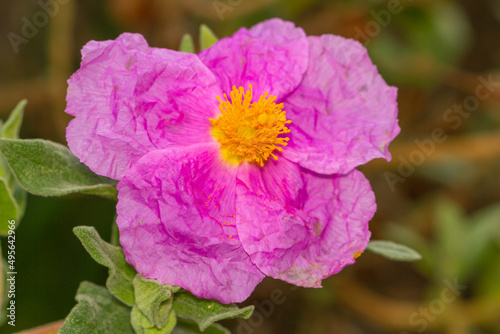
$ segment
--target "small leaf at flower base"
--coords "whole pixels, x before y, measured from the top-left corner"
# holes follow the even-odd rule
[[[80,285],[75,298],[78,303],[72,310],[59,330],[58,334],[95,333],[108,333],[135,334],[130,322],[130,308],[124,305],[111,295],[107,289],[89,282],[84,281]]]
[[[0,152],[5,158],[16,179],[25,190],[33,194],[43,196],[60,196],[72,193],[84,193],[97,195],[116,200],[116,181],[95,174],[83,164],[64,146],[56,143],[44,140],[30,140],[0,139]]]
[[[109,276],[106,282],[106,286],[114,296],[127,305],[132,306],[135,300],[134,295],[133,280],[136,274],[134,268],[126,262],[123,250],[119,247],[107,243],[101,239],[94,227],[78,226],[72,230],[80,240],[87,251],[92,257],[98,263],[109,268]]]
[[[232,334],[229,330],[221,325],[216,323],[208,327],[202,332],[199,328],[197,324],[191,321],[179,320],[177,323],[177,325],[173,331],[173,334]]]
[[[19,138],[19,131],[23,120],[24,110],[28,100],[22,100],[14,109],[5,123],[1,128],[0,136],[4,138],[17,139]]]
[[[168,315],[167,321],[163,327],[159,328],[152,324],[145,315],[141,312],[137,306],[134,306],[131,313],[131,322],[132,326],[137,334],[170,334],[174,329],[177,323],[177,319],[174,311],[170,312]]]
[[[254,305],[239,309],[235,304],[228,304],[226,305],[214,300],[201,299],[196,297],[191,294],[186,292],[187,293],[179,293],[174,296],[173,307],[178,317],[184,319],[191,320],[197,323],[201,331],[203,331],[215,322],[226,319],[239,318],[248,319],[254,311]]]
[[[172,307],[172,294],[181,288],[165,285],[156,280],[149,279],[136,275],[133,280],[133,284],[135,295],[135,305],[150,322],[157,328],[163,328],[168,322]]]
[[[131,315],[131,324],[136,334],[144,334],[145,330],[148,329],[153,328],[154,326],[142,312],[134,305],[132,308]]]
[[[370,241],[366,249],[367,250],[392,260],[399,261],[416,261],[421,259],[421,255],[414,250],[406,246],[395,243],[391,241]]]
[[[213,45],[218,42],[218,39],[211,29],[207,26],[203,24],[200,27],[200,44],[201,50],[203,50],[207,49]]]
[[[189,53],[195,53],[195,48],[193,39],[191,35],[190,34],[186,34],[182,37],[179,49],[179,51]]]

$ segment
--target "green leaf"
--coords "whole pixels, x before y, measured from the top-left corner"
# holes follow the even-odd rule
[[[189,293],[179,293],[174,296],[173,307],[178,317],[196,322],[198,325],[201,331],[203,331],[215,322],[226,319],[239,318],[249,319],[254,309],[254,306],[250,306],[240,309],[234,304],[230,304],[226,305],[214,300],[200,299]]]
[[[464,238],[459,246],[462,250],[460,261],[460,265],[459,280],[464,281],[469,278],[469,276],[474,275],[479,271],[488,249],[493,243],[497,231],[500,231],[500,205],[493,205],[475,214],[468,222],[466,226],[466,231],[464,234]]]
[[[480,300],[496,300],[500,302],[500,284],[497,283],[500,282],[500,257],[497,252],[496,256],[489,261],[488,264],[480,276],[475,280],[474,285],[475,285],[474,290],[476,298]]]
[[[144,314],[142,314],[140,310],[134,305],[132,308],[131,315],[131,324],[136,334],[144,334],[146,329],[149,329],[154,327],[154,326],[148,319]]]
[[[131,334],[135,334],[130,322],[130,308],[121,303],[111,295],[107,289],[89,282],[84,281],[80,285],[75,299],[78,303],[72,310],[59,330],[58,334],[85,334],[89,333],[104,334],[110,333]]]
[[[193,39],[191,35],[189,34],[184,34],[184,36],[182,37],[179,49],[179,51],[189,53],[195,53],[195,48]]]
[[[441,281],[446,278],[451,277],[457,277],[460,271],[461,261],[464,251],[463,245],[466,235],[464,220],[465,214],[460,206],[450,199],[444,197],[436,200],[435,222],[436,232],[436,248],[434,256],[438,261],[434,272],[437,281]]]
[[[9,168],[8,163],[0,153],[0,209],[0,235],[6,235],[8,231],[8,224],[9,220],[15,220],[17,225],[24,213],[26,201],[26,193],[17,183]],[[0,128],[0,137],[18,138],[19,132],[23,117],[24,109],[27,100],[22,100],[12,112],[6,122]]]
[[[201,50],[203,50],[207,49],[216,43],[217,43],[218,39],[211,29],[207,26],[203,24],[200,27],[200,44]]]
[[[179,287],[174,287],[158,282],[160,281],[145,278],[138,275],[133,279],[133,285],[135,293],[135,304],[139,310],[143,313],[152,324],[158,328],[162,328],[167,324],[172,306],[172,294],[180,289]]]
[[[127,305],[132,306],[135,300],[134,295],[133,280],[136,274],[134,268],[126,262],[124,253],[120,247],[114,246],[103,241],[94,227],[78,226],[72,230],[80,240],[87,251],[92,257],[98,263],[109,268],[109,276],[106,282],[106,286],[113,295]]]
[[[0,231],[0,235],[6,235],[9,230],[9,220],[15,220],[15,225],[17,226],[23,215],[25,210],[27,194],[15,181],[11,176],[10,170],[2,171],[4,158],[0,156]]]
[[[12,195],[8,188],[6,183],[0,177],[0,208],[1,206],[0,213],[0,235],[7,235],[9,228],[9,221],[14,220],[17,222],[18,212],[18,208]]]
[[[121,245],[119,239],[119,231],[117,223],[116,222],[117,216],[116,214],[112,224],[111,231],[110,243],[115,246],[116,246],[120,247]]]
[[[197,324],[191,321],[179,320],[176,327],[175,327],[172,334],[232,334],[229,330],[221,325],[216,323],[208,327],[202,332],[199,328]]]
[[[177,323],[177,319],[174,311],[170,312],[168,316],[167,321],[162,328],[158,328],[153,325],[145,315],[141,312],[137,306],[134,306],[131,313],[131,322],[136,334],[170,334],[174,329]]]
[[[412,249],[406,246],[402,245],[389,241],[380,241],[370,241],[366,249],[367,250],[392,260],[399,261],[416,261],[421,259],[421,255]]]
[[[27,191],[33,194],[43,196],[60,196],[76,192],[99,195],[111,199],[116,199],[116,181],[95,174],[83,164],[64,146],[56,143],[44,140],[28,140],[0,139],[0,150],[20,185]]]
[[[7,120],[3,125],[1,129],[1,137],[13,139],[19,139],[19,131],[22,123],[24,112],[25,107],[27,103],[27,100],[22,100],[14,109]]]

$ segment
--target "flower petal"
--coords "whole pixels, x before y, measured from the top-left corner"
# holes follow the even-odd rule
[[[276,160],[268,160],[263,168],[253,164],[242,165],[238,171],[238,180],[236,186],[237,226],[239,236],[245,250],[260,270],[267,275],[278,278],[280,272],[287,271],[295,259],[296,255],[308,246],[308,231],[303,221],[295,215],[296,211],[295,207],[299,205],[299,194],[304,186],[299,166],[282,158]]]
[[[163,49],[150,48],[140,34],[122,34],[116,41],[90,42],[83,48],[81,68],[69,80],[66,112],[77,117],[70,122],[67,131],[67,140],[71,151],[95,172],[119,180],[136,160],[151,150],[165,148],[172,144],[185,145],[211,141],[209,118],[215,116],[218,109],[218,102],[215,97],[221,93],[213,74],[205,67],[195,55]]]
[[[229,96],[232,86],[248,88],[251,83],[253,87],[254,100],[266,92],[278,97],[278,101],[291,92],[300,82],[307,67],[308,57],[308,45],[307,38],[303,30],[295,27],[293,23],[284,21],[280,19],[272,19],[260,23],[250,29],[242,28],[231,37],[222,39],[210,48],[201,52],[198,56],[217,77],[224,92]]]
[[[235,168],[221,161],[218,144],[192,145],[185,148],[174,147],[149,153],[140,159],[127,173],[118,185],[117,223],[120,231],[120,240],[128,262],[132,264],[140,274],[148,278],[157,279],[163,283],[182,287],[203,298],[214,298],[224,303],[240,302],[246,299],[264,276],[252,263],[241,245],[235,225]]]
[[[354,263],[356,255],[367,247],[370,235],[368,224],[376,209],[374,197],[368,182],[361,173],[355,170],[346,175],[337,175],[329,176],[316,174],[305,169],[294,168],[292,163],[280,158],[271,168],[263,168],[260,172],[255,169],[250,169],[238,174],[237,193],[237,226],[240,239],[252,262],[265,274],[297,285],[309,287],[320,287],[322,279],[338,272],[346,265]]]
[[[292,122],[289,126],[291,131],[289,144],[284,153],[285,157],[312,171],[325,174],[340,173],[347,173],[357,166],[376,158],[384,158],[389,161],[391,157],[387,147],[400,130],[397,123],[397,90],[384,82],[369,58],[366,49],[356,41],[332,35],[324,35],[320,37],[309,37],[309,67],[299,87],[283,101],[288,117]]]

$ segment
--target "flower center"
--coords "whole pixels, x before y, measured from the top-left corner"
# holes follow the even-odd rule
[[[252,103],[252,85],[249,85],[249,90],[245,91],[243,87],[238,88],[234,86],[230,94],[231,102],[224,93],[224,101],[218,95],[217,99],[220,103],[219,108],[222,113],[217,119],[210,119],[213,135],[221,145],[222,154],[225,160],[232,163],[238,164],[245,160],[262,165],[271,156],[277,160],[277,156],[273,154],[273,150],[283,151],[282,146],[286,146],[289,138],[283,138],[278,136],[290,132],[286,125],[292,122],[286,119],[286,113],[283,109],[283,104],[275,104],[276,97],[266,92],[258,101]]]

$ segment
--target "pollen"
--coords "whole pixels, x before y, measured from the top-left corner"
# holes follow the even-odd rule
[[[363,252],[361,251],[357,251],[352,254],[353,259],[356,259],[361,256]]]
[[[252,103],[253,97],[252,85],[246,90],[242,87],[236,88],[234,85],[229,98],[224,93],[223,98],[217,97],[221,114],[217,119],[210,119],[212,126],[212,134],[221,145],[221,152],[225,160],[232,163],[239,164],[245,160],[263,166],[269,157],[278,158],[273,152],[277,150],[281,153],[289,138],[281,136],[291,131],[286,127],[291,121],[286,119],[286,113],[283,109],[284,105],[275,103],[276,97],[266,92],[256,101]]]

